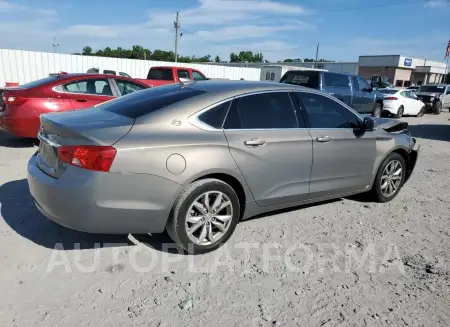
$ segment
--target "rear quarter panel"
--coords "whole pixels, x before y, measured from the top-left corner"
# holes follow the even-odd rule
[[[246,198],[250,199],[251,195],[238,167],[231,156],[225,136],[223,131],[204,131],[182,120],[179,126],[172,124],[170,120],[166,122],[142,123],[137,122],[126,136],[113,146],[118,150],[111,170],[115,172],[138,174],[147,174],[159,176],[183,185],[187,185],[193,181],[207,175],[220,173],[230,175],[239,181],[245,190]]]

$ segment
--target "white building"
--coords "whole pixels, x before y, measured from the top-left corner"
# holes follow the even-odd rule
[[[377,56],[359,56],[359,74],[369,80],[373,75],[386,76],[395,86],[404,87],[429,83],[438,83],[442,82],[444,77],[448,70],[446,63],[411,57],[399,55],[381,55]]]

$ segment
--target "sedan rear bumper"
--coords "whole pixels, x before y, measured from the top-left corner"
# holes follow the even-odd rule
[[[60,178],[56,179],[42,172],[36,164],[36,154],[28,162],[28,181],[31,194],[35,200],[37,207],[45,216],[59,224],[75,230],[93,233],[118,234],[139,233],[159,233],[164,231],[173,204],[181,188],[180,184],[153,175],[139,174],[101,173],[70,166]]]

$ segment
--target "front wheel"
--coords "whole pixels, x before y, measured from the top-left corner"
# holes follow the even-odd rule
[[[442,103],[440,102],[438,102],[433,105],[432,110],[433,114],[438,115],[441,113],[442,109]]]
[[[376,117],[380,117],[382,112],[382,107],[381,103],[376,103],[373,109],[372,116]]]
[[[384,203],[384,202],[388,202],[395,198],[399,192],[403,184],[405,177],[406,170],[406,166],[405,161],[401,155],[397,153],[391,153],[383,162],[380,166],[376,176],[372,190],[373,196],[376,201]]]
[[[238,222],[240,215],[240,205],[238,197],[232,187],[222,181],[215,179],[204,179],[192,183],[186,188],[176,202],[174,207],[166,229],[169,235],[174,241],[179,246],[189,253],[196,254],[206,253],[215,250],[227,241],[234,231]]]
[[[426,110],[425,106],[423,106],[417,114],[416,117],[423,117],[424,114]]]

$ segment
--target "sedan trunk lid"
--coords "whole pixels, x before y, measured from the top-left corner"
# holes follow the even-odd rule
[[[91,145],[108,146],[112,145],[125,136],[131,129],[134,123],[134,119],[99,109],[85,109],[68,112],[41,115],[41,127],[39,133],[40,144],[37,159],[37,164],[42,171],[51,176],[58,178],[62,175],[67,167],[58,157],[58,147],[65,145]]]

